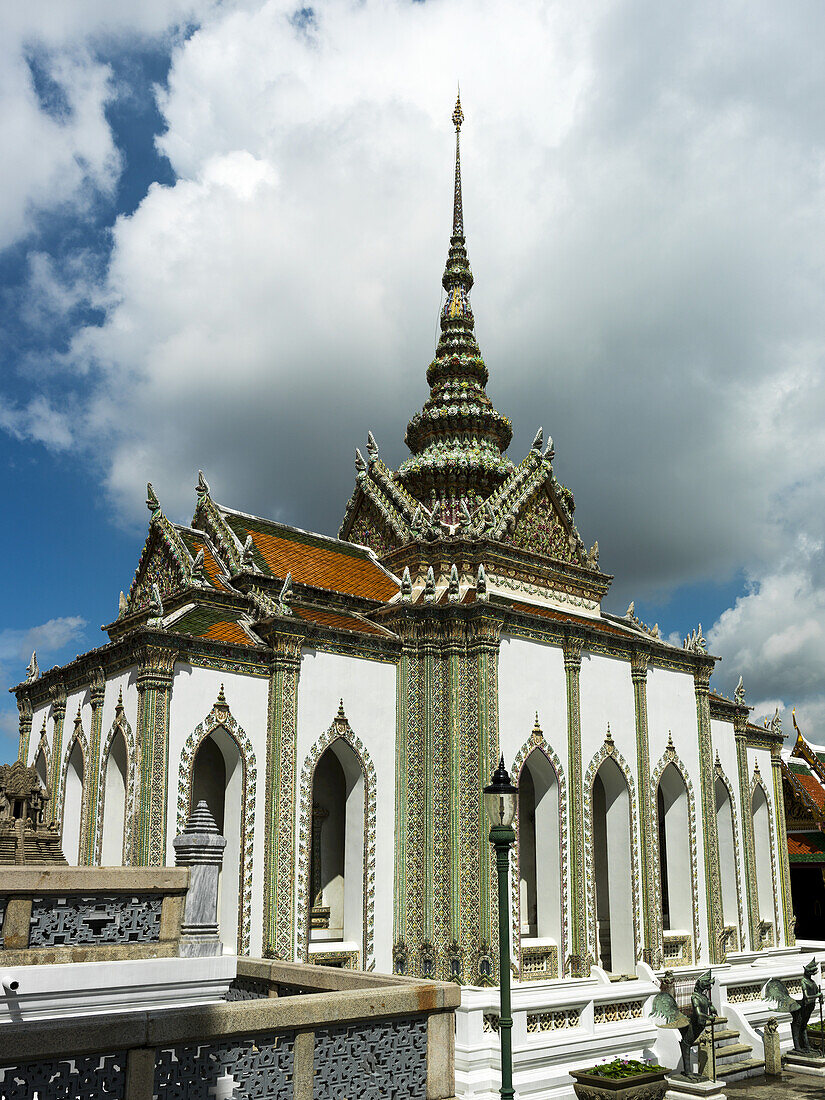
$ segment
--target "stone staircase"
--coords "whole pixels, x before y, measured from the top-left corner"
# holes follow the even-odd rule
[[[723,1017],[717,1017],[714,1033],[714,1042],[717,1079],[727,1082],[764,1074],[764,1060],[752,1056],[753,1048],[748,1044],[740,1041],[740,1032],[728,1026],[728,1020]],[[711,1067],[703,1068],[703,1060],[709,1056],[709,1051],[700,1040],[699,1049],[700,1072],[707,1072],[709,1076]]]

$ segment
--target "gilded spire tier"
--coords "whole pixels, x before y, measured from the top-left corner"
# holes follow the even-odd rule
[[[464,231],[460,160],[460,129],[464,116],[458,99],[452,118],[456,131],[456,155],[452,233],[442,284],[446,293],[440,319],[441,332],[436,354],[426,373],[431,395],[421,411],[409,421],[405,440],[413,455],[399,467],[397,478],[412,495],[431,507],[438,501],[446,520],[456,520],[463,500],[471,508],[500,486],[513,467],[504,454],[512,435],[510,420],[496,411],[484,389],[489,375],[475,337],[473,314],[469,299],[473,278],[468,259]]]

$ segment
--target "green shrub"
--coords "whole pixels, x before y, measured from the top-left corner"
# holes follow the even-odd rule
[[[611,1062],[595,1066],[578,1072],[586,1073],[602,1077],[614,1079],[626,1078],[659,1071],[665,1071],[665,1068],[655,1063],[649,1063],[636,1060],[617,1058]]]

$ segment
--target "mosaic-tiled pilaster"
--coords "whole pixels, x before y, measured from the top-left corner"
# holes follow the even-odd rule
[[[407,780],[408,728],[409,717],[408,702],[408,685],[410,673],[410,655],[408,643],[408,631],[403,631],[404,643],[398,667],[396,685],[396,700],[395,809],[395,852],[394,883],[394,929],[393,934],[394,956],[398,947],[406,943],[406,907],[407,895],[406,880],[407,818],[409,801]]]
[[[428,701],[423,712],[423,758],[425,802],[423,837],[424,870],[423,881],[423,944],[429,949],[434,942],[435,874],[436,860],[434,848],[435,824],[435,798],[434,773],[437,766],[437,757],[440,746],[437,742],[439,714],[436,704],[436,683],[439,674],[436,639],[430,634],[435,624],[430,623],[420,642],[424,700]],[[423,969],[422,976],[435,977],[426,963],[433,958],[431,950],[425,950],[422,954]]]
[[[461,874],[461,840],[460,827],[461,771],[460,767],[461,739],[464,732],[464,717],[460,691],[462,663],[465,635],[463,622],[454,620],[449,625],[445,656],[447,716],[447,749],[449,756],[449,810],[448,833],[450,848],[449,862],[450,944],[459,945],[461,937]]]
[[[564,665],[565,669],[568,745],[568,819],[570,832],[571,912],[571,955],[563,964],[564,973],[574,977],[589,977],[591,961],[587,946],[587,896],[585,870],[584,801],[581,746],[580,703],[580,672],[584,639],[568,634],[564,642]]]
[[[60,781],[61,771],[63,731],[67,701],[65,686],[59,682],[49,687],[52,702],[51,706],[53,725],[50,784],[52,797],[50,805],[51,809],[51,822],[59,819],[59,807],[61,803]]]
[[[748,770],[746,732],[746,719],[737,716],[734,726],[737,760],[737,766],[742,826],[742,839],[744,850],[745,881],[748,922],[749,945],[752,950],[758,950],[760,944],[759,927],[760,922],[758,901],[753,826],[753,819],[750,790],[750,780]]]
[[[479,674],[477,655],[466,650],[461,659],[459,691],[461,716],[461,731],[458,766],[460,833],[459,870],[460,878],[460,943],[463,980],[474,981],[473,969],[477,962],[478,948],[481,932],[479,921],[481,910],[481,868],[480,853],[489,848],[479,786],[480,764],[477,709]]]
[[[795,919],[792,900],[789,869],[787,834],[781,766],[780,746],[772,747],[771,756],[773,783],[773,800],[776,823],[775,833],[776,837],[776,850],[781,866],[779,875],[785,945],[790,946],[795,944]]]
[[[33,709],[30,700],[24,695],[20,695],[17,699],[19,714],[19,758],[22,763],[26,764],[28,760],[29,747],[33,716]]]
[[[96,836],[98,814],[97,809],[99,787],[102,716],[105,686],[105,677],[102,669],[96,669],[90,689],[90,697],[92,712],[89,746],[88,776],[84,777],[83,807],[84,834],[81,850],[80,863],[88,865],[95,863]]]
[[[277,638],[276,655],[270,680],[266,777],[266,832],[264,882],[264,919],[263,942],[265,956],[291,960],[294,954],[296,815],[296,755],[298,688],[302,638],[283,634]]]
[[[645,962],[654,967],[662,966],[663,945],[662,922],[658,900],[659,896],[658,883],[659,872],[654,833],[658,823],[655,808],[656,791],[651,789],[648,728],[647,696],[646,691],[649,653],[637,650],[632,656],[631,671],[634,695],[639,803],[642,876],[641,880],[643,943],[642,956]]]
[[[724,961],[722,944],[723,932],[721,882],[719,860],[716,813],[714,760],[711,735],[709,700],[709,680],[713,665],[696,671],[694,678],[699,746],[699,758],[703,835],[705,882],[709,946],[709,960],[713,963]]]
[[[480,909],[479,918],[479,935],[474,972],[469,979],[475,983],[485,984],[487,970],[492,959],[492,976],[497,974],[497,952],[491,951],[491,944],[496,943],[498,932],[497,878],[494,868],[494,856],[489,840],[489,825],[486,818],[481,791],[491,780],[499,758],[498,702],[498,653],[501,622],[492,616],[482,616],[474,622],[478,675],[478,758],[479,762],[478,791]]]
[[[136,683],[138,695],[137,730],[137,743],[141,754],[138,786],[139,790],[136,826],[134,832],[134,854],[132,862],[136,865],[160,866],[166,863],[166,823],[168,767],[169,714],[174,665],[176,657],[176,651],[150,645],[143,652]]]

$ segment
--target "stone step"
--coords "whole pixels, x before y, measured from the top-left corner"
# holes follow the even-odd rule
[[[749,1054],[753,1049],[751,1045],[740,1043],[716,1048],[716,1060],[718,1065],[721,1058],[727,1059],[733,1056],[737,1057],[737,1061],[742,1059],[737,1056],[744,1054]]]
[[[714,1039],[716,1043],[729,1039],[735,1039],[739,1037],[740,1033],[738,1030],[730,1029],[725,1029],[723,1030],[715,1030],[714,1035]]]
[[[717,1066],[717,1077],[723,1079],[727,1082],[757,1075],[764,1073],[764,1059],[748,1058],[737,1062],[726,1064],[722,1066]]]

